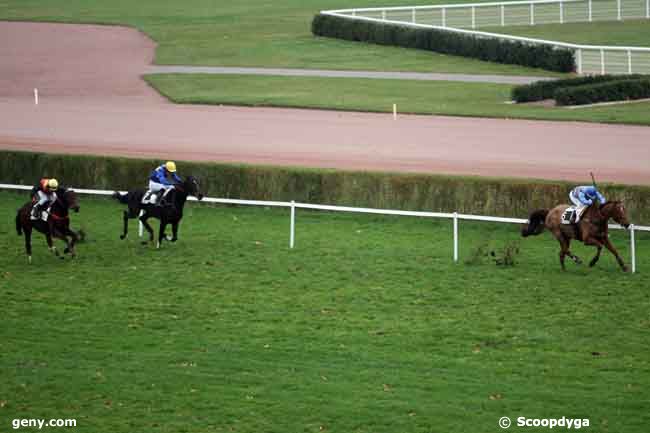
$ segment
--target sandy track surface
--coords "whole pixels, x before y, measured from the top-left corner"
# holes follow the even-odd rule
[[[196,106],[179,106],[168,103],[139,78],[150,65],[156,45],[136,30],[115,27],[48,24],[0,23],[0,148],[42,151],[238,162],[335,168],[542,178],[587,181],[589,170],[597,173],[599,180],[650,185],[650,128],[630,126],[460,118],[433,116],[399,116],[395,122],[391,115],[282,109]],[[33,100],[33,87],[39,87],[40,103],[36,107]]]

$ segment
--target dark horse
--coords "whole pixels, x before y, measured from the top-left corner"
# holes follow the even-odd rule
[[[571,238],[583,241],[585,245],[591,245],[597,247],[597,253],[589,263],[590,267],[594,266],[600,258],[601,250],[604,245],[616,258],[618,263],[625,273],[629,270],[609,239],[608,234],[608,220],[612,219],[627,229],[630,225],[624,205],[619,201],[611,201],[601,205],[596,202],[588,207],[577,224],[561,224],[561,218],[568,205],[559,205],[550,210],[544,209],[537,210],[531,213],[528,224],[522,228],[522,236],[538,235],[547,227],[559,242],[561,247],[560,256],[561,268],[565,270],[565,256],[569,256],[575,263],[580,264],[581,260],[569,251]]]
[[[70,253],[73,259],[76,255],[74,247],[79,238],[78,234],[70,229],[70,225],[69,208],[77,212],[80,208],[76,194],[73,190],[69,189],[59,188],[57,194],[57,198],[51,207],[49,216],[47,222],[41,219],[33,220],[30,217],[34,202],[29,202],[19,209],[15,219],[18,236],[24,233],[25,239],[25,248],[30,264],[32,259],[31,237],[33,228],[44,234],[50,251],[59,256],[58,250],[54,247],[52,238],[56,238],[61,239],[66,242],[66,248],[63,253]]]
[[[122,194],[114,191],[113,198],[124,204],[128,204],[128,209],[123,212],[124,229],[120,239],[126,239],[128,232],[128,220],[135,218],[142,212],[139,219],[143,224],[149,234],[149,241],[153,243],[154,237],[154,233],[152,228],[147,221],[150,216],[159,219],[160,223],[157,247],[160,248],[162,240],[165,238],[165,231],[167,224],[171,224],[173,237],[169,241],[175,242],[178,238],[178,227],[183,215],[183,209],[188,196],[192,195],[201,200],[203,197],[199,190],[199,184],[197,179],[191,176],[187,176],[183,182],[175,186],[174,190],[169,192],[169,204],[164,206],[149,204],[143,204],[142,199],[145,193],[145,190],[138,190],[130,191],[126,194]]]

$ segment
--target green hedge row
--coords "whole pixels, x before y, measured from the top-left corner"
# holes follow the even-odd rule
[[[193,175],[199,177],[203,193],[213,197],[285,201],[295,200],[301,202],[392,209],[449,212],[457,211],[463,213],[524,218],[535,208],[550,207],[567,201],[571,184],[542,181],[470,177],[456,177],[422,174],[405,174],[324,170],[236,165],[177,161],[180,175]],[[43,176],[56,177],[64,184],[85,188],[128,190],[145,186],[151,170],[159,164],[161,160],[29,153],[0,150],[0,183],[34,184]],[[624,200],[634,222],[650,224],[650,187],[638,186],[606,185],[602,190],[608,198]]]
[[[543,80],[528,84],[514,87],[512,91],[512,99],[519,103],[531,102],[554,98],[556,90],[568,87],[596,84],[614,81],[642,78],[643,76],[637,74],[633,75],[609,75],[587,76],[556,80]]]
[[[650,98],[650,77],[646,78],[640,78],[614,81],[602,83],[585,85],[558,89],[555,93],[554,97],[557,105],[583,105],[601,102],[630,100]]]
[[[486,61],[527,66],[562,72],[570,72],[575,70],[575,61],[572,51],[544,46],[532,45],[493,38],[483,38],[442,30],[417,28],[406,26],[350,19],[322,14],[317,14],[312,21],[312,34],[319,36],[338,38],[346,40],[421,49],[447,54],[474,58]]]

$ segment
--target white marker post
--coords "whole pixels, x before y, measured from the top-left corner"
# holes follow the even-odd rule
[[[393,104],[393,119],[396,120],[397,118],[397,105],[395,104]]]
[[[38,105],[39,104],[38,97],[38,89],[36,88],[34,88],[34,95],[35,105]]]

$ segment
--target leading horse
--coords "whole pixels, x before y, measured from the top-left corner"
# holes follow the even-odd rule
[[[79,235],[70,229],[70,223],[69,210],[71,209],[78,213],[80,208],[76,193],[72,189],[59,188],[56,199],[49,210],[49,215],[47,221],[43,221],[40,217],[36,220],[31,220],[31,213],[34,203],[32,202],[27,203],[18,210],[15,218],[16,228],[18,235],[24,235],[25,239],[25,248],[30,264],[32,260],[31,234],[34,229],[45,235],[48,247],[51,252],[59,256],[58,251],[53,243],[53,238],[57,238],[66,242],[66,248],[64,253],[70,253],[73,259],[76,256],[75,245],[79,239]]]
[[[538,235],[546,228],[550,230],[553,235],[559,242],[561,247],[560,254],[560,263],[563,271],[565,268],[565,257],[568,256],[580,265],[581,259],[570,252],[570,243],[572,239],[582,240],[585,245],[591,245],[597,248],[597,252],[589,264],[591,268],[598,262],[603,246],[607,248],[616,258],[619,265],[624,272],[630,271],[608,237],[608,221],[611,219],[627,229],[630,224],[625,207],[621,201],[611,201],[604,204],[595,202],[584,211],[583,215],[577,224],[562,224],[562,216],[569,205],[559,205],[551,209],[540,209],[531,213],[528,224],[522,228],[522,236]]]
[[[157,205],[146,203],[142,203],[145,192],[144,190],[134,190],[124,194],[118,192],[114,192],[112,197],[122,203],[128,205],[128,210],[123,211],[123,232],[120,238],[125,239],[128,234],[128,220],[138,217],[149,234],[149,241],[153,243],[154,237],[153,228],[148,224],[147,220],[151,217],[159,219],[160,223],[157,248],[160,248],[162,240],[166,239],[165,230],[167,225],[171,223],[172,229],[172,237],[170,241],[175,242],[178,238],[178,230],[179,224],[183,216],[183,209],[188,196],[192,195],[201,200],[203,196],[200,191],[198,179],[192,176],[187,176],[185,180],[180,184],[176,185],[173,191],[170,191],[170,205]]]

